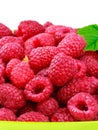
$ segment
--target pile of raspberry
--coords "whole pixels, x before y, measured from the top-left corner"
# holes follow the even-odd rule
[[[49,22],[44,23],[43,25],[36,21],[32,20],[25,20],[20,22],[17,28],[13,31],[8,27],[0,22],[0,120],[12,121],[37,122],[62,122],[85,121],[91,121],[98,120],[98,51],[85,51],[86,44],[86,40],[82,36],[78,34],[77,29],[69,27],[62,25],[54,25],[53,23]]]

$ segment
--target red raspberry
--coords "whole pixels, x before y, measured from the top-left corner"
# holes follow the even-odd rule
[[[4,36],[4,37],[0,39],[0,48],[7,43],[17,43],[21,45],[22,46],[24,46],[24,43],[22,37],[18,37],[10,36]]]
[[[94,95],[94,93],[95,95],[98,89],[98,79],[97,79],[94,77],[89,77],[85,76],[82,78],[78,79],[74,79],[71,81],[66,85],[60,89],[58,93],[58,97],[59,101],[65,104],[71,97],[80,92],[86,92]]]
[[[53,115],[51,119],[52,122],[68,122],[66,121],[70,122],[68,121],[74,121],[74,119],[69,112],[67,108],[59,108]]]
[[[4,62],[8,62],[13,58],[23,59],[24,55],[24,50],[22,46],[16,43],[7,43],[1,47],[0,52],[0,58],[2,58]]]
[[[43,26],[44,26],[45,29],[51,25],[52,25],[54,24],[49,21],[46,21]]]
[[[27,83],[24,91],[24,93],[27,99],[32,101],[35,102],[40,102],[45,100],[51,95],[53,91],[53,87],[49,79],[45,77],[43,77],[39,76],[34,78],[30,81],[29,81],[28,85]]]
[[[2,60],[1,58],[0,61],[0,76],[4,76],[5,74],[5,65]]]
[[[0,60],[0,64],[6,65],[5,64],[2,60],[1,58]]]
[[[85,121],[86,120],[93,120],[97,114],[98,112],[98,104],[96,100],[95,100],[93,96],[88,93],[80,92],[82,93],[79,93],[74,96],[70,99],[69,98],[68,105],[68,109],[73,117],[77,120]]]
[[[5,25],[1,23],[0,24],[0,38],[4,37],[2,36],[7,36],[12,35],[12,33],[10,29]]]
[[[90,53],[92,52],[88,52],[86,53],[85,53],[83,57],[81,59],[85,64],[87,68],[87,73],[89,76],[93,76],[98,77],[98,54],[97,54],[94,52]]]
[[[4,83],[5,81],[5,77],[6,73],[5,69],[5,65],[2,60],[1,58],[0,60],[0,84]]]
[[[32,37],[25,42],[25,51],[26,55],[30,54],[31,50],[34,48],[40,47],[43,46],[55,46],[55,37],[54,39],[53,35],[46,33],[42,33],[38,34]]]
[[[93,96],[97,101],[98,103],[98,93],[97,95],[98,91],[97,90],[97,93],[94,95]]]
[[[26,40],[31,37],[39,33],[40,33],[44,32],[44,28],[41,24],[36,21],[30,20],[24,20],[26,21],[21,21],[18,27],[17,35],[20,36],[22,36],[24,40]]]
[[[0,120],[7,121],[15,121],[16,119],[16,117],[14,113],[12,113],[14,112],[9,109],[5,108],[0,108]]]
[[[13,84],[18,88],[22,88],[20,89],[24,88],[27,83],[34,77],[34,73],[33,70],[32,70],[27,62],[21,61],[23,62],[18,63],[12,70],[10,75],[10,79]]]
[[[96,115],[94,120],[98,121],[98,114]]]
[[[40,70],[45,68],[49,66],[52,59],[58,52],[58,49],[55,47],[48,46],[46,47],[39,47],[35,49],[32,49],[32,50],[29,56],[30,64],[33,70],[36,72],[40,71]]]
[[[5,83],[5,78],[1,76],[0,79],[0,84]]]
[[[17,121],[22,121],[29,122],[27,121],[36,122],[48,122],[49,121],[48,117],[42,114],[42,113],[31,111],[32,112],[28,112],[21,115],[17,118]]]
[[[75,73],[74,78],[81,78],[85,76],[86,74],[86,67],[84,63],[85,62],[83,62],[79,60],[76,60],[75,58],[75,63],[74,63],[76,67],[76,75]]]
[[[9,78],[10,78],[11,73],[13,68],[19,63],[22,61],[18,60],[20,59],[15,58],[11,59],[7,64],[6,67],[6,73]]]
[[[43,69],[36,74],[36,76],[41,76],[48,77],[48,68],[44,68],[46,69]]]
[[[90,56],[95,59],[98,60],[98,53],[95,51],[85,51],[84,56],[83,54],[83,58],[85,56]],[[81,58],[82,58],[82,57],[81,56]]]
[[[59,107],[58,102],[53,98],[51,97],[47,99],[42,102],[38,103],[36,109],[37,111],[42,113],[47,116],[51,116],[54,114],[52,113],[56,113],[55,112]]]
[[[80,77],[84,75],[85,75],[85,69],[83,65],[82,67],[82,63],[78,63],[80,62],[76,60],[71,57],[66,55],[63,53],[59,53],[55,56],[54,56],[53,60],[51,62],[50,66],[48,70],[48,75],[50,79],[54,85],[59,87],[63,86],[74,77],[78,77],[78,76]]]
[[[69,33],[67,34],[66,34],[65,38],[59,43],[58,47],[60,51],[65,53],[65,54],[73,57],[76,58],[81,57],[79,56],[83,55],[85,46],[86,46],[86,42],[83,38],[83,37],[75,33]]]
[[[19,115],[23,114],[27,112],[34,111],[35,109],[35,104],[33,102],[27,101],[26,103],[22,108],[18,109],[17,114],[17,116],[21,116]]]
[[[3,106],[12,110],[15,109],[13,110],[17,109],[16,110],[19,108],[23,107],[25,104],[25,99],[23,93],[23,91],[18,89],[14,86],[8,83],[2,83],[4,84],[0,84],[0,104]]]
[[[73,32],[76,33],[76,29],[74,29],[70,27],[59,25],[50,25],[50,26],[46,28],[45,32],[51,34],[55,37],[57,43],[58,43],[65,37],[67,33]]]

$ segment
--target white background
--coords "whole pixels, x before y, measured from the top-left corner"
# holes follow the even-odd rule
[[[43,24],[47,21],[49,21],[55,24],[59,24],[74,27],[80,27],[91,24],[98,24],[98,4],[97,0],[0,0],[0,22],[5,24],[12,29],[16,29],[18,25],[21,20],[28,20],[30,19],[35,20]]]

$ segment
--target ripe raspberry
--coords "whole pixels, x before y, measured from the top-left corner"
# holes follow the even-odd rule
[[[12,113],[14,112],[9,109],[5,108],[0,108],[0,120],[7,121],[15,121],[16,119],[16,117],[14,113]]]
[[[2,36],[7,36],[12,35],[12,33],[10,29],[5,25],[1,23],[0,24],[0,38],[4,37]]]
[[[1,57],[4,62],[8,62],[13,58],[23,59],[24,55],[24,50],[22,46],[16,43],[7,43],[1,47],[0,52],[0,59]]]
[[[13,109],[16,110],[19,108],[23,107],[25,104],[25,99],[23,93],[23,91],[18,89],[14,86],[8,83],[2,83],[4,84],[0,84],[0,104],[5,107],[10,109],[13,110]]]
[[[85,76],[86,74],[86,70],[87,72],[85,64],[83,64],[85,63],[79,60],[75,60],[74,65],[75,63],[76,69],[76,75],[75,73],[74,78],[81,78]]]
[[[39,77],[36,77],[29,81],[28,85],[27,83],[24,91],[24,93],[27,99],[32,101],[35,102],[40,102],[45,100],[51,95],[53,91],[53,87],[49,79],[45,77],[37,76]]]
[[[5,82],[5,76],[6,72],[5,69],[5,65],[2,60],[1,58],[0,60],[0,84],[1,84]]]
[[[67,108],[59,108],[53,115],[51,119],[52,122],[68,122],[66,121],[70,122],[68,121],[74,121],[74,119],[69,112]]]
[[[35,75],[37,76],[41,76],[48,77],[48,68],[46,68],[41,70]]]
[[[94,120],[97,121],[98,121],[98,114],[96,115]]]
[[[0,84],[5,83],[5,79],[2,75],[0,78]]]
[[[11,73],[13,68],[19,63],[22,61],[18,60],[20,59],[15,58],[11,59],[7,64],[6,67],[6,73],[9,78],[10,78]]]
[[[58,52],[58,49],[55,47],[48,46],[46,47],[39,47],[35,49],[32,49],[31,54],[30,52],[29,58],[30,64],[33,70],[36,72],[40,71],[40,70],[45,68],[49,66],[52,59]]]
[[[33,36],[39,33],[40,33],[44,32],[44,28],[41,24],[36,21],[30,20],[24,20],[26,21],[21,21],[18,27],[17,34],[18,36],[22,36],[24,40],[24,41]]]
[[[59,101],[65,104],[71,97],[80,92],[86,92],[94,95],[94,93],[95,95],[98,89],[98,79],[94,77],[83,76],[85,77],[78,79],[74,79],[68,83],[68,84],[61,88],[58,92],[58,97]]]
[[[57,43],[58,43],[65,37],[67,33],[73,32],[76,33],[76,29],[74,29],[70,27],[59,25],[50,25],[50,26],[46,28],[45,32],[51,34],[55,37]]]
[[[48,122],[49,121],[48,117],[38,112],[30,111],[32,112],[28,112],[21,115],[17,118],[17,121],[22,121],[29,122],[27,121],[38,122]]]
[[[65,38],[59,43],[58,47],[60,51],[65,53],[67,55],[71,56],[75,58],[77,58],[83,55],[85,46],[86,46],[86,42],[83,38],[83,37],[75,33],[70,33],[66,34]]]
[[[24,46],[24,43],[22,37],[18,37],[10,36],[4,36],[4,37],[0,39],[0,48],[7,43],[17,43],[21,45],[22,46]]]
[[[12,70],[10,75],[10,79],[13,84],[18,88],[19,88],[23,89],[28,82],[34,77],[34,73],[33,70],[32,70],[27,62],[21,61],[23,62],[21,62],[16,65],[15,66]]]
[[[98,103],[98,90],[97,93],[94,95],[93,96],[96,100]]]
[[[98,104],[96,100],[95,100],[93,96],[88,93],[80,92],[82,93],[79,93],[72,97],[68,102],[68,109],[73,117],[77,120],[81,120],[81,121],[85,120],[83,121],[88,120],[93,120],[97,114],[98,112]]]
[[[52,116],[59,107],[58,102],[53,98],[51,97],[37,104],[36,109],[37,111],[42,113],[47,116]]]
[[[5,65],[2,60],[1,58],[0,61],[0,76],[4,76],[5,74]]]
[[[19,115],[23,114],[27,112],[34,111],[35,110],[35,106],[36,106],[33,102],[27,101],[26,103],[22,108],[18,109],[17,114],[17,116],[21,116]]]
[[[38,34],[28,39],[25,43],[25,51],[26,55],[30,54],[31,50],[34,48],[40,47],[43,46],[55,46],[55,37],[54,39],[53,35],[46,33],[42,33]]]
[[[43,26],[44,26],[45,29],[51,25],[52,25],[54,24],[49,21],[46,21]]]
[[[89,76],[93,76],[98,77],[98,54],[94,53],[95,52],[90,53],[90,51],[88,54],[88,52],[83,55],[85,56],[82,56],[81,60],[84,62],[87,68],[87,73]]]
[[[82,69],[82,63],[79,63],[80,62],[76,60],[71,57],[66,55],[63,53],[59,53],[55,56],[54,56],[53,60],[51,62],[50,66],[48,70],[48,76],[54,85],[60,87],[64,86],[65,84],[66,83],[71,80],[74,76],[76,77],[80,76],[79,77],[83,76],[83,72],[85,76],[85,74],[84,65]],[[79,65],[78,67],[78,63]],[[78,68],[79,66],[80,68]],[[80,65],[81,64],[81,67]]]
[[[86,56],[90,56],[95,59],[98,60],[98,55],[97,51],[85,51],[85,52],[83,56],[83,57]],[[82,58],[82,57],[81,56],[81,58]]]

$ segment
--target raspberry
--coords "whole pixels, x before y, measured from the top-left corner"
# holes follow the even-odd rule
[[[11,73],[13,68],[19,63],[22,61],[18,60],[20,59],[15,58],[11,59],[7,64],[6,67],[6,73],[9,78],[10,78]]]
[[[90,53],[92,52],[88,52],[86,53],[85,53],[83,57],[81,59],[85,64],[87,68],[87,73],[89,76],[93,76],[98,77],[98,54],[97,54],[94,52]]]
[[[2,60],[1,58],[0,61],[0,76],[4,76],[5,74],[5,65]]]
[[[48,68],[44,68],[46,69],[43,69],[36,74],[36,76],[41,76],[48,77]]]
[[[85,51],[84,55],[82,56],[90,56],[95,59],[98,60],[98,55],[96,51]],[[82,58],[82,57],[81,56],[81,58]]]
[[[1,23],[0,24],[0,38],[4,37],[2,36],[7,36],[12,35],[12,33],[10,29],[5,25]]]
[[[55,46],[55,37],[54,39],[53,35],[46,33],[42,33],[38,34],[32,37],[25,42],[25,52],[27,56],[31,51],[34,47],[35,48],[43,46]]]
[[[50,79],[55,86],[61,87],[65,85],[65,83],[66,83],[71,80],[74,76],[75,74],[75,78],[76,77],[80,76],[79,77],[83,76],[83,71],[85,76],[85,74],[84,65],[82,68],[82,63],[79,63],[80,62],[76,60],[71,57],[66,55],[63,53],[59,53],[55,56],[54,56],[53,60],[51,62],[50,66],[48,70],[48,75]],[[81,64],[81,66],[79,65]]]
[[[23,93],[23,91],[18,89],[14,86],[8,83],[2,83],[4,84],[0,84],[0,104],[5,107],[11,109],[11,110],[20,108],[24,106],[25,105],[25,101]]]
[[[0,60],[0,84],[1,84],[5,82],[5,76],[6,72],[5,69],[5,65],[2,60],[1,58]]]
[[[18,63],[12,70],[10,75],[10,79],[13,84],[17,87],[20,88],[24,88],[27,83],[34,77],[34,73],[33,70],[32,70],[27,62],[21,61],[23,62]]]
[[[18,37],[10,36],[4,36],[4,37],[0,39],[0,48],[7,43],[18,43],[22,46],[24,46],[24,43],[22,37]]]
[[[45,68],[49,66],[52,59],[58,52],[58,49],[56,47],[52,47],[48,46],[46,47],[39,47],[35,49],[32,49],[31,54],[30,52],[29,58],[30,64],[32,69],[36,72],[40,71],[40,70]]]
[[[33,102],[27,101],[26,103],[22,108],[18,109],[17,114],[17,116],[21,116],[19,115],[23,114],[27,112],[34,111],[35,109],[35,104]]]
[[[0,120],[7,121],[15,121],[16,119],[16,117],[14,113],[12,113],[14,112],[9,109],[5,108],[0,108]]]
[[[98,89],[98,79],[97,79],[94,77],[83,76],[85,77],[78,79],[74,79],[68,83],[68,84],[61,88],[58,92],[58,97],[59,101],[65,104],[71,97],[80,92],[86,92],[94,95],[94,93],[95,95]]]
[[[93,96],[88,93],[80,92],[82,93],[79,93],[74,96],[70,99],[69,98],[68,105],[68,109],[73,117],[77,120],[85,121],[86,120],[93,120],[97,114],[98,112],[98,104],[96,100],[95,100]]]
[[[52,113],[56,113],[55,112],[59,107],[58,102],[53,98],[51,97],[47,99],[42,102],[38,103],[36,109],[37,111],[42,113],[47,116],[51,116],[54,114]]]
[[[86,46],[86,42],[83,38],[83,37],[75,33],[70,33],[66,34],[65,38],[59,43],[58,47],[60,51],[65,53],[67,55],[71,56],[75,58],[77,58],[83,55],[85,46]]]
[[[54,24],[49,21],[46,21],[43,26],[44,26],[45,29],[51,25],[52,25]]]
[[[44,32],[44,28],[41,24],[36,21],[30,20],[24,20],[26,21],[21,21],[18,27],[17,34],[18,36],[22,36],[24,40],[24,41],[33,36],[39,33],[40,33]]]
[[[76,29],[74,29],[70,27],[59,25],[51,25],[45,29],[45,32],[51,34],[55,37],[57,43],[58,43],[65,37],[67,33],[73,32],[76,33]]]
[[[53,115],[51,119],[52,122],[68,122],[66,121],[70,122],[68,121],[74,121],[74,119],[69,112],[67,108],[59,108]]]
[[[1,57],[4,62],[8,62],[13,58],[23,59],[24,55],[24,50],[22,46],[16,43],[7,43],[1,47],[0,52],[0,59]]]
[[[30,111],[32,112],[28,112],[21,115],[17,118],[17,121],[22,121],[29,122],[27,121],[40,122],[48,122],[49,121],[48,117],[38,112]]]
[[[36,77],[29,81],[28,85],[27,83],[24,91],[24,93],[27,99],[32,101],[35,102],[40,102],[45,100],[51,95],[53,91],[53,87],[49,79],[45,77],[37,76],[39,77]]]
[[[98,103],[98,93],[97,95],[98,91],[97,90],[97,93],[94,95],[93,96],[97,101]]]
[[[0,79],[0,84],[5,83],[5,81],[4,77],[1,76]]]
[[[98,114],[96,115],[94,120],[98,121]]]
[[[79,60],[75,60],[74,65],[75,63],[76,69],[76,75],[75,73],[74,78],[81,78],[85,76],[86,74],[86,70],[87,72],[85,64],[83,64],[85,63]]]

